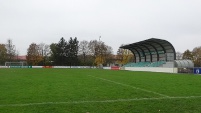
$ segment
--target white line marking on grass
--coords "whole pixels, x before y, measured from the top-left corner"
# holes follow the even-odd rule
[[[134,89],[141,90],[142,91],[151,93],[162,96],[163,97],[168,97],[170,96],[166,95],[152,91],[144,89],[137,87],[136,87],[122,83],[121,83],[114,81],[102,78],[93,76],[91,75],[86,75],[97,79],[99,79],[105,81],[106,81],[117,84],[124,86],[126,86]]]
[[[136,101],[151,100],[164,100],[171,99],[169,100],[178,99],[190,99],[195,98],[193,99],[200,98],[201,98],[201,96],[189,96],[185,97],[168,97],[152,98],[138,98],[128,99],[124,99],[108,100],[92,101],[75,101],[59,102],[49,102],[33,103],[17,104],[10,104],[0,105],[0,107],[19,107],[28,106],[43,105],[51,105],[66,104],[76,104],[91,103],[108,103],[121,102],[125,102]]]

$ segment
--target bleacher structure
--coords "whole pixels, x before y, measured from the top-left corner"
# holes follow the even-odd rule
[[[152,38],[146,40],[130,44],[122,46],[119,48],[125,49],[129,49],[134,55],[134,61],[123,65],[123,68],[127,68],[128,67],[129,69],[136,68],[146,68],[149,70],[150,68],[148,67],[170,68],[191,68],[195,66],[191,60],[176,60],[176,54],[175,49],[171,43],[165,40],[162,39]]]
[[[166,63],[165,61],[158,61],[156,62],[143,62],[131,63],[131,62],[123,66],[124,67],[159,67]]]

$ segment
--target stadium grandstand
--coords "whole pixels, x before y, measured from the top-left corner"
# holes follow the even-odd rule
[[[146,40],[130,44],[119,47],[123,49],[128,49],[133,53],[134,57],[134,61],[132,62],[130,62],[124,65],[123,68],[127,70],[134,70],[141,71],[139,70],[146,71],[156,71],[158,70],[162,72],[168,72],[167,69],[172,71],[169,72],[173,72],[178,72],[178,68],[193,68],[194,66],[193,62],[190,60],[176,60],[176,54],[175,49],[171,43],[165,40],[161,39],[153,38],[151,38]],[[158,68],[160,67],[161,69]],[[142,68],[139,68],[140,67]],[[153,68],[154,67],[156,68]]]

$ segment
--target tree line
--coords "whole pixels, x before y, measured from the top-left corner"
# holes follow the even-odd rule
[[[79,42],[77,38],[76,37],[74,38],[70,37],[68,41],[63,38],[63,37],[57,42],[59,43],[53,43],[49,45],[43,44],[45,43],[38,44],[34,43],[30,44],[28,49],[27,50],[27,63],[30,65],[48,65],[67,66],[78,66],[76,65],[85,66],[91,66],[106,65],[112,63],[113,63],[112,57],[113,57],[112,47],[108,46],[104,42],[95,40],[88,41],[84,40]]]
[[[66,38],[61,37],[58,41],[57,43],[53,43],[49,45],[44,43],[37,44],[33,42],[34,43],[31,43],[27,49],[26,60],[28,64],[29,65],[36,66],[40,65],[41,66],[50,65],[65,66],[97,66],[101,65],[105,66],[109,66],[114,64],[123,65],[129,62],[132,62],[134,57],[132,53],[128,50],[123,49],[119,48],[116,55],[113,54],[113,50],[111,46],[107,45],[102,41],[98,40],[93,40],[87,41],[85,40],[79,41],[76,36],[75,38],[70,37],[69,40],[64,39]],[[18,60],[19,53],[16,49],[16,48],[11,39],[8,39],[6,44],[1,44],[0,42],[0,65],[4,65],[6,61],[7,62],[17,62],[21,60],[19,58]],[[178,52],[176,54],[176,59],[188,59],[193,61],[196,68],[197,67],[201,67],[201,46],[199,47],[195,47],[192,51],[188,50],[184,51],[184,53]]]

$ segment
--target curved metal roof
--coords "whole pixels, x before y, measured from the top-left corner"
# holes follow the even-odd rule
[[[155,38],[152,38],[142,41],[126,45],[119,47],[125,49],[129,49],[134,54],[134,58],[135,62],[145,62],[150,61],[148,62],[159,61],[174,61],[176,58],[176,53],[174,48],[172,44],[169,42],[165,40]]]
[[[175,67],[184,68],[193,68],[194,67],[194,63],[190,60],[175,60]]]

